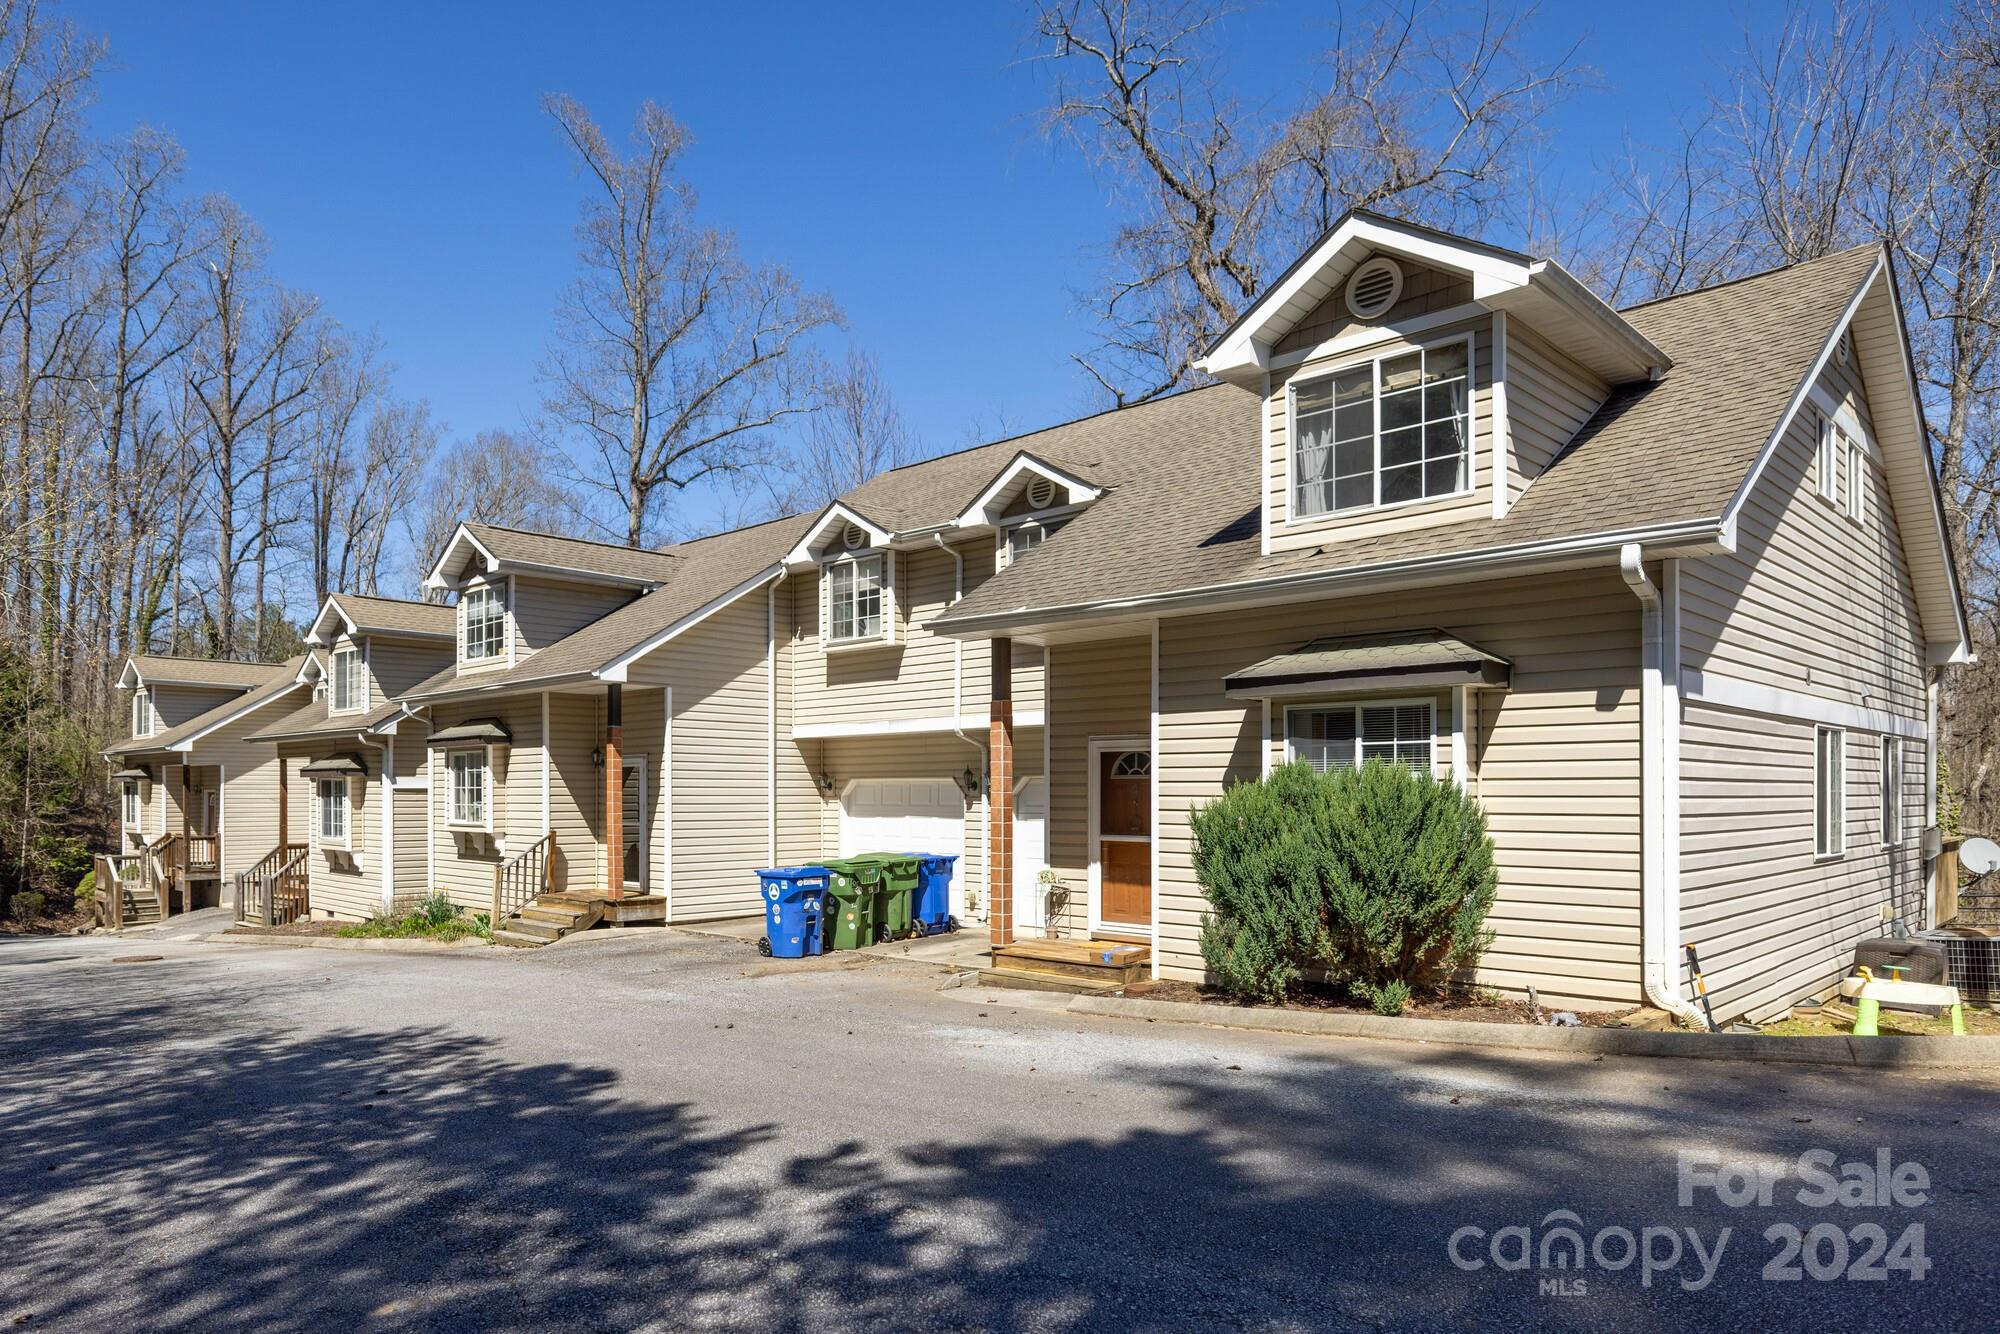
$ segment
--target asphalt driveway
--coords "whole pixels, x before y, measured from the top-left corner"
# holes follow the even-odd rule
[[[935,975],[894,963],[799,972],[732,941],[654,930],[543,951],[419,957],[162,941],[46,940],[0,945],[0,1322],[60,1329],[549,1328],[1345,1329],[2000,1328],[1996,1082],[1941,1072],[1895,1075],[1697,1062],[1557,1058],[1083,1019],[995,993],[938,993]],[[1845,1203],[1803,1203],[1816,1163],[1877,1163],[1884,1150],[1896,1173],[1864,1204],[1856,1171]],[[1585,1241],[1576,1268],[1561,1227]]]

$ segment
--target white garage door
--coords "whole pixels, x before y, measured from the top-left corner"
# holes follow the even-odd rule
[[[962,857],[966,803],[957,782],[949,779],[873,779],[856,781],[846,791],[842,803],[840,846],[842,856],[877,851],[919,851]]]

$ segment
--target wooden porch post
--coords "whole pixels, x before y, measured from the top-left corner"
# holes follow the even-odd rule
[[[192,910],[192,898],[187,869],[191,861],[191,815],[192,795],[190,766],[184,762],[180,767],[181,837],[177,859],[179,867],[169,874],[175,883],[170,886],[170,901],[174,889],[180,893],[183,911]]]
[[[623,898],[622,759],[622,686],[616,682],[608,684],[604,755],[606,771],[606,807],[604,824],[607,880],[606,893],[612,899]]]
[[[277,806],[279,831],[278,846],[283,847],[291,843],[289,818],[288,787],[289,761],[281,752],[278,757],[278,787]]]
[[[999,638],[991,640],[990,737],[988,787],[990,860],[989,910],[990,943],[996,947],[1013,942],[1012,901],[1013,861],[1012,850],[1014,798],[1013,724],[1011,690],[1011,639]]]

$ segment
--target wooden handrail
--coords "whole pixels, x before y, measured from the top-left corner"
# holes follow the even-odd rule
[[[497,931],[505,919],[540,895],[554,890],[560,854],[557,848],[554,833],[547,833],[516,856],[496,866],[494,872],[489,928]]]
[[[192,834],[187,841],[186,865],[190,868],[209,869],[219,866],[219,836],[214,834]]]
[[[309,914],[309,877],[306,867],[309,850],[308,844],[281,843],[247,871],[238,873],[234,879],[238,917],[244,921],[254,919],[267,926],[283,926]]]

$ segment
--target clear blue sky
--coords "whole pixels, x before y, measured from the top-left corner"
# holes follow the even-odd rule
[[[1025,15],[1010,4],[373,4],[158,4],[143,0],[74,0],[62,10],[112,49],[92,117],[104,136],[147,122],[171,131],[188,151],[191,187],[236,197],[268,232],[279,277],[318,294],[349,326],[379,329],[405,395],[427,398],[455,435],[523,422],[539,401],[534,376],[558,293],[572,272],[578,182],[537,100],[549,89],[574,93],[617,133],[646,97],[664,102],[699,138],[686,166],[710,221],[736,230],[749,256],[780,262],[842,303],[859,343],[875,354],[913,428],[934,450],[1064,419],[1092,406],[1068,355],[1092,344],[1072,292],[1087,285],[1116,217],[1081,163],[1035,129],[1045,83],[1019,60]],[[1576,185],[1618,154],[1621,136],[1665,137],[1676,113],[1693,111],[1749,21],[1768,29],[1777,5],[1628,6],[1549,0],[1537,23],[1542,45],[1561,48],[1580,36],[1604,89],[1579,95],[1555,121],[1560,172]],[[1331,6],[1268,0],[1228,20],[1231,65],[1252,98],[1279,97],[1324,43]]]

